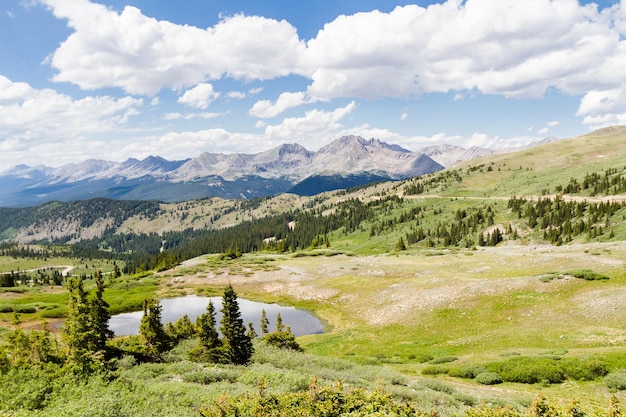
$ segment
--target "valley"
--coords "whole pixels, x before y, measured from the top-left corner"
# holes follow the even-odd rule
[[[314,376],[328,385],[340,381],[355,389],[381,387],[397,401],[406,401],[429,413],[431,409],[444,416],[461,415],[482,403],[509,407],[524,416],[540,392],[559,408],[578,398],[587,416],[605,412],[611,399],[626,401],[626,327],[626,146],[626,128],[612,128],[569,140],[550,143],[516,153],[484,156],[440,171],[400,181],[378,183],[309,196],[284,194],[247,201],[212,198],[175,203],[163,203],[98,199],[1,210],[0,234],[5,240],[0,272],[25,271],[52,265],[73,265],[72,276],[84,276],[88,291],[93,291],[95,271],[102,271],[106,284],[104,296],[112,312],[140,310],[143,299],[191,295],[216,296],[230,284],[243,299],[291,306],[310,311],[325,324],[325,333],[297,337],[305,353],[273,351],[260,340],[248,369],[220,364],[200,365],[189,358],[196,340],[183,341],[158,360],[142,360],[139,339],[108,341],[122,356],[112,359],[127,385],[139,389],[149,382],[154,395],[185,389],[189,391],[188,405],[175,404],[161,415],[195,415],[200,406],[228,394],[235,402],[256,391],[262,377],[276,396],[306,391]],[[44,318],[60,324],[68,312],[65,287],[32,275],[0,289],[0,324],[5,345],[15,331],[13,312],[19,312],[23,329],[37,329]],[[141,410],[129,411],[127,389],[90,378],[85,382],[122,413],[137,416],[149,409],[147,396]],[[77,395],[68,387],[49,393],[50,399],[33,408],[51,416],[63,409],[56,401]],[[51,336],[62,344],[60,332]]]

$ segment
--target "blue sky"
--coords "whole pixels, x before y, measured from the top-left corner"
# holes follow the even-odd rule
[[[0,0],[0,172],[18,164],[58,166],[91,158],[118,161],[155,155],[177,160],[208,152],[258,152],[286,143],[299,143],[312,151],[345,134],[376,138],[414,150],[439,143],[500,148],[523,145],[549,136],[572,137],[609,125],[626,124],[626,1],[583,2],[574,0],[463,0],[409,2],[358,0],[286,0],[256,1],[188,0],[181,2],[145,0]]]

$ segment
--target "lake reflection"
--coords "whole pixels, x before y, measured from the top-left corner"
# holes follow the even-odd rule
[[[291,307],[256,302],[238,298],[238,302],[242,319],[247,329],[248,322],[252,322],[258,334],[260,334],[260,328],[259,323],[262,311],[264,308],[270,321],[269,332],[274,331],[276,315],[280,313],[284,326],[290,326],[293,333],[297,336],[307,334],[317,334],[323,332],[323,325],[319,320],[308,312]],[[204,313],[209,302],[212,301],[215,307],[217,327],[219,329],[221,317],[222,297],[203,297],[191,295],[183,297],[165,299],[159,300],[162,307],[162,323],[174,322],[186,314],[190,317],[191,321],[195,322],[196,317]],[[124,313],[113,316],[109,322],[109,327],[117,336],[126,335],[137,335],[143,311]]]

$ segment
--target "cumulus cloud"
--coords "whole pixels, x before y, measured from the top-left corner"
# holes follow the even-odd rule
[[[256,102],[250,110],[249,113],[253,116],[261,118],[271,118],[276,116],[288,109],[294,107],[310,102],[304,92],[286,92],[281,94],[274,104],[268,100],[261,100]]]
[[[199,113],[187,113],[185,114],[177,112],[171,113],[164,113],[164,120],[189,120],[198,118],[205,119],[210,119],[219,117],[220,113],[205,112]]]
[[[163,88],[181,89],[211,79],[218,79],[224,76],[245,80],[263,80],[298,72],[298,59],[305,44],[299,40],[295,28],[287,22],[255,16],[238,15],[226,18],[212,27],[205,29],[158,20],[143,15],[139,9],[128,5],[119,13],[101,5],[84,0],[42,0],[52,11],[57,18],[67,19],[69,25],[74,31],[49,58],[49,62],[58,72],[53,79],[59,82],[70,82],[89,90],[107,87],[118,87],[131,94],[153,95]]]
[[[265,134],[268,139],[280,142],[285,140],[292,141],[305,139],[308,143],[318,135],[324,135],[325,132],[334,131],[342,127],[341,121],[357,107],[354,101],[347,105],[332,111],[313,110],[307,111],[303,117],[285,118],[283,122],[277,125],[270,125],[266,127]]]
[[[0,161],[10,166],[17,160],[27,160],[32,158],[47,159],[63,156],[71,159],[76,152],[87,152],[98,140],[93,138],[107,132],[118,131],[124,128],[130,117],[138,114],[140,108],[143,104],[143,100],[130,97],[115,98],[108,96],[86,97],[78,100],[50,89],[34,89],[28,83],[14,82],[4,76],[0,76],[0,145],[1,153]]]
[[[226,95],[227,98],[236,99],[242,99],[246,97],[246,95],[244,92],[236,91],[229,91]]]
[[[619,37],[594,6],[580,6],[576,0],[530,0],[522,2],[515,0],[468,0],[464,2],[452,0],[425,8],[415,5],[398,7],[389,13],[373,12],[340,17],[325,26],[318,36],[307,44],[305,62],[314,67],[309,94],[327,98],[340,95],[367,97],[380,95],[397,97],[409,94],[470,90],[513,97],[540,97],[550,85],[569,93],[582,93],[587,83],[592,81],[594,67],[602,66],[606,59],[616,52]]]
[[[308,43],[300,39],[294,26],[287,22],[256,16],[238,15],[227,17],[208,29],[181,25],[144,16],[138,8],[128,6],[119,12],[85,0],[42,0],[58,18],[66,19],[73,32],[50,57],[48,62],[58,71],[53,80],[74,83],[84,89],[118,87],[128,93],[152,95],[164,88],[179,90],[207,81],[227,77],[248,81],[269,79],[296,74],[311,80],[306,92],[307,100],[324,100],[342,97],[359,98],[400,97],[452,91],[459,100],[465,92],[494,94],[515,98],[540,98],[549,87],[571,95],[584,95],[578,115],[589,121],[608,114],[626,114],[626,106],[621,98],[626,80],[626,7],[621,4],[600,10],[593,4],[582,5],[576,0],[450,0],[425,7],[413,4],[397,7],[389,13],[375,11],[340,16],[328,23]],[[267,100],[258,101],[249,113],[258,117],[274,117],[286,109],[304,103],[303,93],[285,93],[273,103]],[[600,101],[614,96],[619,97],[615,103]],[[258,86],[250,94],[260,91]]]
[[[193,88],[188,90],[178,99],[178,103],[184,104],[191,107],[202,109],[206,109],[212,101],[219,97],[220,93],[214,91],[212,84],[206,83],[201,83]]]
[[[20,139],[27,146],[30,141],[45,140],[52,137],[63,138],[81,137],[86,135],[110,131],[118,128],[126,123],[129,117],[138,114],[138,108],[143,105],[143,100],[130,97],[115,98],[108,96],[87,97],[80,99],[75,99],[50,89],[35,89],[25,83],[13,82],[4,76],[0,76],[0,130],[2,137]]]

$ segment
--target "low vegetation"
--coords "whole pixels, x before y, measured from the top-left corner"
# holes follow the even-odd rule
[[[52,203],[38,208],[14,209],[0,213],[0,326],[0,416],[71,416],[418,415],[485,417],[620,415],[619,401],[626,401],[626,311],[620,307],[626,292],[626,209],[623,196],[626,160],[605,137],[582,138],[577,149],[553,143],[549,151],[530,150],[514,156],[500,155],[400,183],[384,183],[295,200],[287,196],[236,203],[215,199],[169,205],[101,200],[84,203]],[[235,289],[246,298],[287,304],[310,310],[327,324],[325,334],[295,337],[280,317],[274,330],[260,316],[261,334],[238,320]],[[159,297],[197,293],[215,295],[227,296],[228,323],[216,323],[212,305],[195,322],[187,315],[173,323],[161,324]],[[105,325],[111,313],[144,309],[140,335],[111,338]],[[37,224],[50,224],[59,213],[81,226],[67,235],[51,233],[26,245],[8,239],[20,232],[40,236]],[[105,222],[100,234],[82,234]],[[149,229],[161,220],[162,232]],[[96,213],[108,212],[104,222]]]

